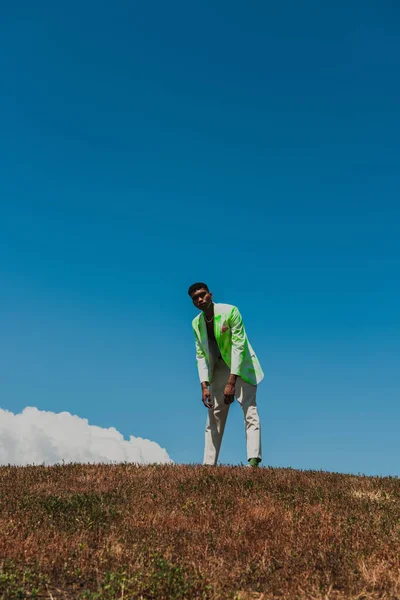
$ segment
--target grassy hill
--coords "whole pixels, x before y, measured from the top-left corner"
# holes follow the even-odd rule
[[[159,600],[168,599],[313,599],[345,599],[400,598],[400,478],[355,476],[315,471],[297,471],[292,469],[188,466],[73,465],[47,467],[0,467],[0,599],[29,598],[107,600],[138,598]]]

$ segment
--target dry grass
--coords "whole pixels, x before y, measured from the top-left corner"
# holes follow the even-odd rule
[[[124,464],[115,466],[97,465],[68,465],[49,467],[0,467],[0,599],[29,598],[111,600],[140,598],[154,600],[189,598],[247,600],[296,599],[359,600],[400,598],[400,480],[396,478],[363,477],[330,473],[267,468],[176,466],[140,466]]]

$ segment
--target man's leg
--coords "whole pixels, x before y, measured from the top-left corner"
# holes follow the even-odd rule
[[[236,396],[238,401],[242,407],[244,416],[247,447],[247,459],[257,458],[259,463],[262,457],[261,450],[261,428],[256,401],[257,386],[249,384],[244,381],[239,377],[236,383]]]
[[[210,388],[211,399],[213,403],[213,408],[209,409],[206,425],[205,436],[204,465],[216,465],[219,453],[229,408],[224,402],[224,390],[228,380],[229,374],[229,369],[222,360],[218,360],[215,366],[212,382]]]

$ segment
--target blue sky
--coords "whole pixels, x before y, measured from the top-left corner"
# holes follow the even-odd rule
[[[0,340],[1,407],[19,413],[26,405],[53,412],[68,411],[102,427],[115,427],[123,434],[150,438],[165,448],[177,463],[201,462],[205,418],[195,364],[191,321],[196,313],[186,292],[190,283],[205,279],[218,301],[237,305],[266,375],[258,391],[265,465],[399,476],[400,244],[399,240],[400,154],[400,8],[395,2],[231,2],[79,2],[39,2],[4,5],[0,27],[0,65],[3,83],[0,98],[0,255],[1,259]],[[242,412],[236,402],[231,409],[220,457],[222,463],[246,462]]]

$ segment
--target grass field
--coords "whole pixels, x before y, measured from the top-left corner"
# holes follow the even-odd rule
[[[297,471],[293,469],[154,465],[75,465],[0,467],[0,599],[28,598],[69,599],[202,599],[345,599],[400,598],[400,479],[346,475],[316,471]]]

